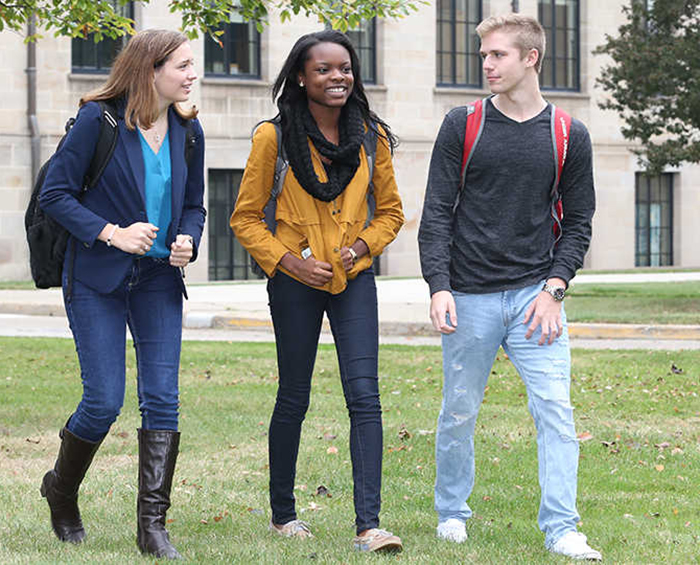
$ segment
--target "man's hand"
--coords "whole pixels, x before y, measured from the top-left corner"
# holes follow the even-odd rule
[[[182,234],[178,234],[175,241],[171,245],[171,252],[169,257],[169,261],[172,266],[179,267],[185,267],[191,259],[193,255],[193,241],[191,235]]]
[[[446,334],[450,334],[455,332],[457,324],[457,315],[455,302],[451,291],[438,291],[433,294],[431,298],[430,313],[430,318],[435,329],[441,333]],[[449,324],[446,317],[449,313]]]
[[[563,326],[561,316],[561,302],[556,301],[549,293],[542,291],[538,295],[528,308],[523,319],[523,324],[530,322],[524,338],[528,339],[534,334],[538,327],[541,327],[541,336],[538,342],[540,346],[546,344],[551,345],[556,338],[560,337],[563,331]],[[548,284],[555,286],[565,287],[566,285],[563,280],[554,278],[547,281]]]

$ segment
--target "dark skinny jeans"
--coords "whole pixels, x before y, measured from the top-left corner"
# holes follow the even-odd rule
[[[269,302],[276,337],[279,377],[279,386],[269,430],[270,493],[273,523],[280,525],[296,519],[295,500],[293,492],[302,423],[309,405],[312,376],[324,311],[328,316],[336,347],[342,384],[351,425],[350,446],[353,476],[357,533],[379,526],[382,455],[382,424],[378,385],[378,323],[376,286],[372,270],[368,269],[349,282],[344,292],[335,295],[307,286],[280,272],[268,281]]]

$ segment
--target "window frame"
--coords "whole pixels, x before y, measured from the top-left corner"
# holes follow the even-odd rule
[[[262,278],[252,272],[249,252],[238,242],[229,224],[230,214],[234,208],[243,175],[244,169],[230,168],[211,168],[207,170],[208,186],[208,205],[209,215],[207,223],[208,253],[208,280],[212,281],[235,280],[258,280]],[[223,258],[218,257],[219,251],[217,237],[228,238],[226,253],[227,257]],[[236,254],[242,254],[242,261],[236,263]],[[220,270],[225,270],[225,279],[220,276]],[[235,276],[242,271],[244,276]]]
[[[655,266],[674,266],[674,221],[674,173],[663,173],[659,175],[650,176],[644,173],[636,173],[635,178],[635,267]],[[655,226],[652,225],[652,204],[660,205],[659,224]],[[659,250],[656,254],[652,252],[652,242],[654,238],[654,231],[658,232]],[[658,184],[659,199],[653,200],[652,186],[655,180]],[[639,205],[646,205],[646,212],[642,213]],[[644,215],[645,225],[640,225],[640,219]],[[662,214],[664,203],[666,207],[666,216]],[[658,262],[654,264],[653,257],[658,255]],[[666,246],[669,251],[663,251]]]
[[[236,25],[247,24],[249,33],[252,29],[254,33],[254,41],[247,40],[248,45],[254,45],[256,50],[254,54],[254,63],[256,67],[256,73],[238,73],[224,72],[220,73],[207,70],[208,63],[207,58],[210,49],[222,49],[224,56],[224,67],[230,70],[230,66],[234,61],[228,60],[230,43],[227,39],[228,33],[217,36],[224,45],[218,45],[214,39],[207,34],[204,39],[204,77],[209,78],[229,78],[243,80],[260,80],[262,76],[261,69],[262,33],[257,30],[254,22],[231,22],[221,24],[221,26],[212,31],[216,31]]]
[[[100,42],[95,43],[91,32],[86,38],[76,37],[72,38],[71,43],[71,73],[78,74],[108,74],[111,70],[111,66],[114,59],[108,63],[101,60],[104,55],[102,52],[106,42],[118,42],[122,44],[116,49],[115,56],[121,51],[131,37],[127,34],[117,38],[104,37]],[[97,66],[75,65],[74,58],[76,45],[79,45],[82,51],[89,46],[98,51],[95,57]],[[130,1],[126,4],[122,5],[116,0],[112,0],[113,5],[115,10],[123,10],[122,15],[134,20],[135,9],[134,2]],[[81,52],[81,59],[85,55]]]
[[[366,51],[370,53],[369,58],[372,66],[371,71],[372,76],[368,78],[366,74],[367,70],[366,66],[361,65],[361,79],[363,84],[372,85],[378,84],[377,59],[377,17],[367,20],[362,20],[362,24],[369,24],[371,27],[371,46],[363,46],[361,42],[358,45],[353,39],[352,33],[364,36],[366,31],[359,28],[348,29],[347,35],[354,47],[360,61],[362,63],[362,52]]]
[[[573,4],[575,9],[575,26],[573,30],[576,47],[573,54],[568,57],[557,57],[557,51],[556,47],[558,34],[562,32],[562,28],[557,28],[556,9],[558,0],[538,0],[538,19],[549,36],[545,50],[545,56],[542,62],[542,69],[540,75],[540,85],[542,90],[564,92],[580,92],[581,88],[581,0],[563,0],[566,5]],[[569,65],[572,60],[575,68],[573,70],[574,82],[573,86],[562,86],[557,84],[557,59],[563,59],[565,63],[565,69],[568,74]],[[545,4],[549,5],[551,11],[550,15],[551,27],[543,25]],[[545,75],[551,65],[551,85],[545,85]],[[572,28],[567,27],[563,29],[564,33]],[[565,43],[568,38],[565,36]]]
[[[436,86],[450,88],[474,88],[479,89],[483,87],[483,77],[478,42],[478,36],[475,31],[476,27],[483,17],[483,0],[476,0],[478,14],[470,20],[469,8],[470,0],[463,0],[467,8],[465,20],[457,22],[456,18],[457,6],[457,0],[437,0],[436,5],[436,49],[435,53],[436,67]],[[466,83],[457,82],[457,31],[458,23],[466,25],[467,35],[465,44],[467,49],[465,53],[466,63],[465,75]],[[449,55],[451,62],[451,82],[444,82],[444,74],[442,67],[442,58],[445,53]],[[448,23],[450,27],[450,40],[451,50],[442,50],[443,43],[441,29],[443,23]],[[450,20],[441,19],[443,2],[450,2]],[[469,77],[470,64],[470,58],[476,58],[478,62],[475,77]],[[469,51],[470,39],[475,40],[474,51]],[[470,82],[470,78],[474,78],[475,82]]]

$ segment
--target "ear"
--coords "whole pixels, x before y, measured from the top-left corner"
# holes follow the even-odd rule
[[[531,67],[535,67],[540,58],[540,55],[538,50],[534,48],[530,49],[525,58],[526,60],[526,66]]]

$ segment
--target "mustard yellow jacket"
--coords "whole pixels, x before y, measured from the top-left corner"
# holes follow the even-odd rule
[[[346,287],[348,279],[352,279],[360,272],[370,267],[372,260],[395,238],[404,222],[401,202],[395,178],[388,141],[378,136],[373,178],[376,207],[373,219],[366,228],[369,170],[363,146],[360,150],[360,164],[355,175],[345,189],[334,201],[324,202],[313,197],[302,188],[290,167],[287,172],[282,190],[277,200],[276,214],[277,226],[274,236],[267,228],[263,220],[263,209],[270,197],[277,155],[276,131],[272,123],[263,123],[254,134],[251,152],[248,159],[230,224],[240,242],[271,278],[278,269],[299,280],[278,263],[288,251],[300,258],[301,251],[308,246],[317,260],[332,264],[333,278],[321,288],[333,294],[341,293]],[[359,238],[367,244],[370,253],[360,258],[350,271],[345,272],[340,257],[340,247],[352,245]],[[314,168],[320,181],[327,182],[327,176],[318,151],[308,140]]]

